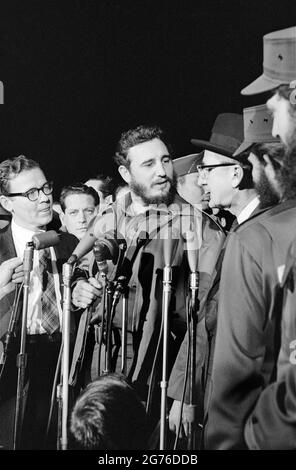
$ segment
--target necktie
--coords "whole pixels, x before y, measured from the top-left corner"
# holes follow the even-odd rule
[[[41,298],[42,310],[42,319],[41,324],[47,333],[51,334],[59,329],[59,319],[58,314],[56,294],[55,295],[54,279],[52,271],[52,267],[50,255],[50,251],[48,249],[44,249],[39,251],[39,266],[41,275],[42,283],[42,294]]]

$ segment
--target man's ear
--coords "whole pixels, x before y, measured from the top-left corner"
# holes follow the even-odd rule
[[[125,165],[120,165],[118,169],[119,173],[124,180],[127,184],[130,184],[131,178],[130,172],[127,167],[123,166]]]
[[[233,168],[232,188],[237,188],[240,184],[243,178],[244,173],[243,169],[240,165],[235,165]]]
[[[10,212],[11,213],[13,213],[13,206],[11,200],[4,195],[1,195],[0,198],[0,202],[4,209]]]

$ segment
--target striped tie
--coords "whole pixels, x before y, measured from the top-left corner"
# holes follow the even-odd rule
[[[39,253],[39,267],[41,275],[42,283],[42,294],[41,298],[42,310],[42,319],[41,324],[42,326],[48,334],[51,334],[58,330],[60,325],[59,320],[57,305],[57,301],[55,291],[54,283],[54,279],[52,271],[52,265],[51,260],[50,253],[49,249],[42,249]]]

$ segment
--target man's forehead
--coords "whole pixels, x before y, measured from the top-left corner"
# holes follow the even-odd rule
[[[128,152],[128,157],[131,159],[136,159],[137,161],[150,160],[148,159],[160,158],[164,156],[169,155],[169,152],[167,147],[161,139],[155,138],[155,139],[138,144],[130,148]]]
[[[30,169],[21,171],[20,173],[12,175],[13,176],[10,180],[10,186],[15,186],[16,184],[18,188],[18,192],[22,192],[32,188],[38,186],[43,183],[46,182],[46,178],[42,170],[38,167]]]
[[[65,197],[65,201],[64,201],[66,209],[67,208],[72,208],[70,209],[76,208],[80,208],[95,207],[95,202],[93,196],[88,194],[78,193],[70,193]]]
[[[222,161],[226,161],[227,159],[228,158],[223,155],[219,154],[218,153],[207,150],[204,151],[203,160],[203,164],[212,164],[221,163]]]

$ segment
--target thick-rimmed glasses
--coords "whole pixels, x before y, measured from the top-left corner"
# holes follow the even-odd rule
[[[53,182],[46,182],[42,187],[38,188],[32,188],[25,192],[21,193],[10,193],[5,196],[11,197],[18,196],[27,197],[30,201],[34,202],[35,201],[39,198],[39,194],[41,190],[45,195],[50,195],[53,191]]]
[[[222,164],[204,165],[197,165],[197,171],[200,176],[204,178],[205,177],[207,177],[210,171],[218,167],[225,167],[237,165],[237,163],[220,163]]]

